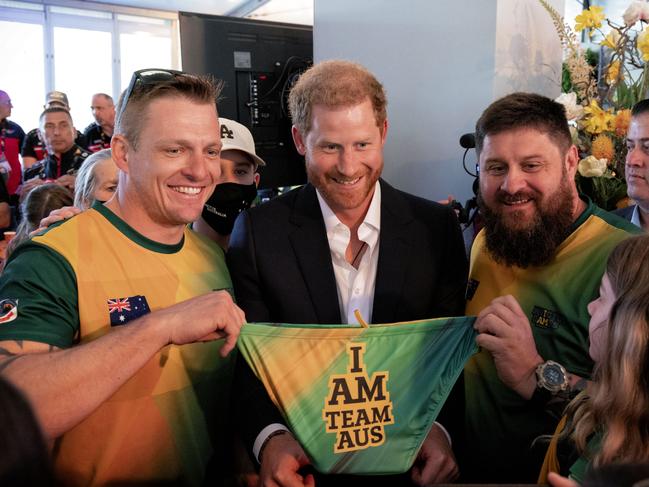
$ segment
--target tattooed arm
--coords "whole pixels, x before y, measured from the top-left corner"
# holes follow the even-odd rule
[[[234,348],[239,331],[245,320],[243,312],[234,304],[230,295],[225,290],[205,294],[144,316],[89,342],[64,349],[33,341],[0,341],[0,374],[18,386],[29,398],[44,431],[49,438],[56,438],[83,420],[141,368],[155,353],[168,344],[182,344],[225,337],[225,343],[221,349],[223,357]]]
[[[13,341],[0,341],[0,374],[2,374],[4,369],[10,365],[15,360],[25,353],[51,352],[60,349],[56,346],[46,344],[21,340],[15,340]]]
[[[30,341],[0,341],[0,373],[23,391],[30,401],[46,436],[50,438],[56,438],[80,422],[112,394],[124,382],[143,366],[150,357],[165,344],[165,340],[150,333],[151,326],[128,326],[120,329],[90,343],[63,350],[48,344]]]

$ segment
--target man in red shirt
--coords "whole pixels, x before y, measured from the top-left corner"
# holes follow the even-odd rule
[[[19,158],[20,148],[24,140],[25,134],[22,128],[17,124],[7,119],[11,115],[12,103],[10,97],[5,91],[0,90],[0,174],[1,174],[10,196],[14,197],[16,190],[20,184],[22,172]]]

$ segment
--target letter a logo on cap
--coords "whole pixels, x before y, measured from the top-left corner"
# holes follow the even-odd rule
[[[221,124],[221,137],[222,139],[226,138],[230,139],[234,139],[234,132],[228,128],[225,124]]]

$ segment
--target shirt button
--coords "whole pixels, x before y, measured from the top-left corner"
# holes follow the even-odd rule
[[[356,288],[354,291],[355,296],[356,295],[360,294],[360,289]]]

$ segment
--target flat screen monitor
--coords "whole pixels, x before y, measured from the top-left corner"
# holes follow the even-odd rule
[[[296,152],[291,135],[291,123],[287,105],[288,92],[299,75],[313,63],[313,38],[312,27],[291,24],[180,12],[180,32],[183,71],[201,74],[211,74],[224,81],[224,88],[218,106],[220,116],[236,120],[249,127],[255,140],[257,153],[268,164],[260,170],[261,177],[260,188],[274,188],[303,184],[306,180],[303,157]]]

